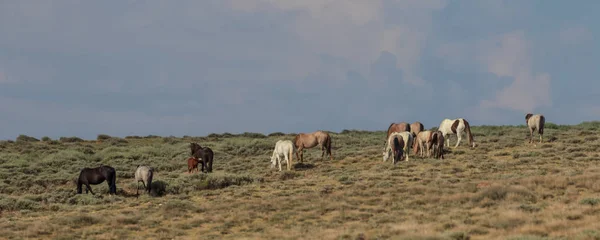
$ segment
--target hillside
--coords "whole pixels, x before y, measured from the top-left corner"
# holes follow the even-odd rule
[[[294,156],[292,172],[270,169],[270,158],[275,142],[280,139],[293,139],[294,134],[212,134],[206,137],[129,137],[122,139],[103,136],[97,141],[80,141],[76,138],[38,141],[22,136],[16,141],[0,142],[0,236],[10,239],[275,239],[560,239],[600,239],[600,189],[599,146],[600,122],[589,122],[571,126],[546,125],[544,144],[527,145],[528,130],[523,126],[472,126],[477,148],[468,148],[466,138],[457,149],[448,149],[444,160],[418,158],[411,153],[410,161],[393,166],[390,161],[382,163],[382,151],[385,133],[346,130],[341,133],[332,133],[334,161],[320,159],[321,150],[316,148],[305,150],[303,164]],[[101,163],[117,169],[117,196],[109,196],[107,184],[91,186],[97,195],[76,195],[74,180],[82,167],[96,167]],[[189,142],[196,142],[215,150],[214,172],[188,174],[186,160],[190,153]],[[145,194],[135,195],[134,171],[139,164],[152,166],[156,169],[152,196]]]

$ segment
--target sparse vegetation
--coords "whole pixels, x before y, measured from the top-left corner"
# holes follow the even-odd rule
[[[410,161],[394,165],[381,159],[382,143],[386,133],[355,130],[332,133],[334,161],[320,159],[321,151],[317,148],[306,150],[303,164],[294,155],[292,172],[270,168],[270,156],[276,140],[293,138],[294,134],[277,132],[265,136],[259,133],[211,134],[205,137],[128,136],[124,139],[101,134],[96,139],[87,141],[77,137],[63,137],[56,141],[46,137],[42,141],[22,135],[14,141],[0,141],[0,233],[3,238],[120,239],[136,238],[183,239],[501,239],[600,239],[600,228],[593,224],[600,219],[600,172],[597,136],[600,132],[600,122],[588,122],[573,126],[546,123],[545,144],[527,145],[529,131],[523,126],[472,126],[473,133],[479,146],[473,149],[463,144],[456,149],[448,149],[444,161],[410,155]],[[117,171],[117,196],[107,196],[108,187],[105,183],[92,186],[97,195],[76,195],[74,180],[82,167],[94,167],[101,164],[112,165]],[[213,148],[215,155],[213,173],[187,173],[187,158],[191,141]],[[134,171],[139,164],[154,166],[155,173],[151,194],[135,195]]]

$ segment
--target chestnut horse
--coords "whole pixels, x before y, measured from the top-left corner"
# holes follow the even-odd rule
[[[318,145],[321,147],[322,153],[321,159],[325,156],[325,151],[330,156],[330,160],[333,160],[331,149],[331,139],[330,135],[326,132],[322,131],[316,131],[311,133],[300,133],[295,136],[293,142],[296,148],[296,154],[298,160],[299,158],[302,163],[303,159],[303,151],[306,147],[306,149],[312,148]]]
[[[199,171],[197,165],[198,167],[199,160],[195,157],[190,157],[187,159],[188,165],[188,173],[193,173],[191,172],[195,169],[197,173]]]
[[[538,143],[542,143],[543,139],[543,135],[545,122],[545,118],[544,116],[540,114],[536,114],[528,113],[525,117],[526,123],[530,131],[530,138],[529,143],[533,143],[533,134],[537,129],[538,135],[539,133],[540,142]]]
[[[406,131],[410,132],[411,130],[411,128],[409,124],[405,122],[400,122],[402,123],[391,123],[388,128],[385,142],[387,142],[390,135],[394,132],[402,132]]]

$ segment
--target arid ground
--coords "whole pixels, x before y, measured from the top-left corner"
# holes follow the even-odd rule
[[[397,164],[382,161],[382,151],[385,133],[347,130],[332,134],[334,160],[321,159],[321,149],[315,148],[306,150],[303,164],[294,157],[292,171],[270,169],[270,158],[275,142],[280,139],[293,139],[294,134],[214,134],[204,137],[159,137],[155,136],[116,138],[104,135],[92,140],[69,137],[54,140],[46,138],[39,140],[24,136],[0,143],[0,238],[13,239],[588,239],[600,239],[600,140],[600,122],[586,122],[578,125],[566,126],[547,123],[544,144],[527,144],[528,130],[525,126],[472,126],[477,148],[469,148],[465,138],[457,149],[449,149],[444,160],[410,156],[410,161]],[[95,167],[101,164],[110,165],[117,169],[117,196],[109,196],[107,183],[92,186],[97,195],[85,194],[77,195],[74,181],[82,167]],[[186,173],[190,142],[196,142],[215,150],[214,173]],[[137,197],[133,174],[139,164],[154,166],[155,172],[152,195],[142,193]]]

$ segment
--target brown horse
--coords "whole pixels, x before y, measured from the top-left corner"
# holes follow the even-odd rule
[[[530,138],[529,143],[533,143],[533,135],[536,130],[537,130],[540,139],[540,143],[542,143],[543,139],[543,135],[545,122],[545,117],[543,116],[545,115],[528,113],[525,117],[526,123],[530,131]]]
[[[440,131],[432,131],[431,134],[430,140],[427,144],[428,148],[432,150],[433,152],[434,158],[439,158],[444,159],[443,151],[444,145],[444,137],[442,132]]]
[[[196,172],[200,171],[198,170],[198,166],[199,160],[195,157],[190,157],[187,159],[188,165],[188,173],[192,173],[192,172],[195,168]]]
[[[417,121],[410,125],[410,131],[413,135],[413,138],[416,138],[419,133],[420,132],[424,130],[424,125],[421,123]]]
[[[325,156],[325,151],[330,156],[330,160],[333,160],[331,149],[331,139],[330,135],[326,132],[322,131],[318,131],[310,133],[300,133],[295,136],[293,142],[297,150],[296,153],[297,157],[302,163],[303,159],[303,150],[306,148],[312,148],[318,145],[321,147],[322,153],[321,159]]]
[[[411,128],[409,124],[405,122],[400,122],[402,123],[391,123],[388,128],[385,142],[387,142],[388,139],[392,132],[402,132],[406,131],[410,132],[411,130]]]

